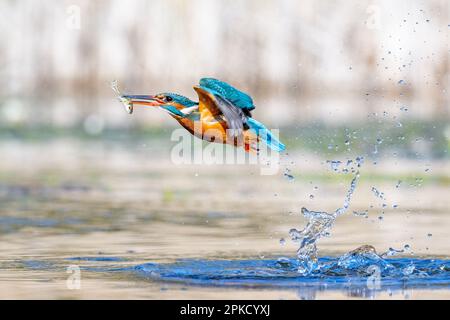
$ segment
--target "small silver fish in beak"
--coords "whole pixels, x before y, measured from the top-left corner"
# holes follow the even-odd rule
[[[118,100],[124,105],[125,109],[128,114],[132,114],[133,112],[133,104],[130,98],[123,97],[123,96],[118,87],[117,80],[113,80],[110,85],[112,89],[117,95]]]

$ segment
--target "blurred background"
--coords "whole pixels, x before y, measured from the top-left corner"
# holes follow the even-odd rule
[[[1,97],[2,125],[27,125],[65,127],[78,126],[94,113],[106,128],[127,126],[122,111],[111,100],[110,80],[117,79],[125,91],[145,93],[175,91],[194,98],[192,88],[201,77],[209,76],[221,78],[248,92],[255,98],[258,118],[280,126],[293,126],[313,121],[326,122],[333,125],[357,121],[366,121],[369,113],[386,111],[391,115],[398,115],[402,106],[408,106],[408,116],[425,121],[449,119],[449,6],[446,0],[420,1],[355,1],[351,6],[339,1],[279,1],[237,1],[231,4],[226,1],[129,1],[41,1],[1,1],[2,42],[0,48]],[[139,115],[141,124],[152,126],[161,124],[164,116],[154,112],[146,112]]]
[[[3,271],[0,297],[33,297],[44,290],[49,297],[60,297],[68,293],[52,282],[35,284],[43,279],[64,279],[64,273],[39,274],[20,263],[25,255],[32,259],[62,259],[69,256],[104,253],[137,257],[145,261],[193,257],[261,256],[282,252],[293,256],[296,245],[280,245],[279,239],[287,236],[288,229],[304,224],[299,213],[301,206],[319,210],[333,210],[341,206],[351,175],[329,166],[331,160],[345,162],[358,156],[364,157],[360,184],[353,200],[354,211],[369,213],[368,220],[349,214],[338,223],[333,237],[323,240],[324,253],[339,254],[364,243],[374,244],[382,251],[391,246],[401,248],[408,243],[416,253],[448,256],[450,169],[449,159],[450,135],[450,6],[448,0],[368,1],[280,1],[136,0],[64,1],[0,0],[0,223]],[[255,166],[174,166],[170,159],[172,129],[178,126],[166,113],[138,108],[132,116],[126,114],[109,85],[116,79],[123,92],[141,94],[176,92],[196,99],[193,88],[201,77],[216,77],[252,95],[257,107],[253,116],[271,128],[279,128],[281,139],[287,146],[287,153],[281,158],[279,175],[261,178]],[[107,286],[100,280],[88,291],[69,294],[84,298]],[[26,272],[31,282],[16,284],[17,271]],[[387,194],[383,201],[371,192],[373,186]],[[115,293],[110,287],[104,297]],[[158,287],[152,298],[161,295]]]

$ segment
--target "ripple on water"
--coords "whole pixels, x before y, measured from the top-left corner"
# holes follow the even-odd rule
[[[180,282],[188,284],[219,286],[265,287],[283,288],[313,286],[339,289],[340,288],[367,286],[369,280],[373,281],[374,277],[379,276],[379,288],[387,287],[392,288],[419,287],[437,288],[442,287],[447,288],[450,284],[450,260],[407,258],[383,259],[375,253],[371,254],[351,252],[338,258],[324,257],[318,259],[320,268],[314,272],[304,275],[298,272],[299,260],[287,258],[259,260],[184,260],[168,264],[149,263],[136,266],[131,271],[139,275],[152,280]]]
[[[88,256],[84,257],[76,257],[66,258],[66,260],[77,261],[90,261],[109,262],[118,262],[127,261],[127,259],[119,257],[109,256]]]

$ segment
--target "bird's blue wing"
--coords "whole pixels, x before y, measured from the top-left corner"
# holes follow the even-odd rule
[[[245,115],[243,110],[235,106],[231,102],[219,95],[213,94],[211,90],[206,89],[203,87],[194,87],[194,89],[197,93],[199,97],[199,112],[202,114],[206,108],[212,116],[216,116],[223,115],[228,126],[227,128],[233,131],[229,133],[233,136],[240,136],[247,120],[247,116]]]
[[[222,81],[212,78],[203,78],[198,82],[202,88],[207,90],[215,95],[227,100],[237,107],[249,111],[255,109],[252,98],[250,96],[243,92]]]

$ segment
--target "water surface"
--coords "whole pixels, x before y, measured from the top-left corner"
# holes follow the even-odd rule
[[[448,193],[450,188],[440,176],[449,171],[446,163],[432,163],[432,173],[417,171],[417,163],[381,161],[377,166],[366,165],[360,172],[361,176],[347,212],[338,217],[329,235],[321,238],[318,247],[319,264],[331,264],[319,274],[303,277],[298,274],[295,257],[299,245],[290,241],[289,230],[305,228],[307,221],[300,211],[303,206],[311,210],[331,212],[341,207],[351,180],[351,175],[333,173],[325,159],[300,153],[290,155],[296,164],[289,167],[293,180],[284,178],[284,167],[276,176],[259,176],[259,169],[251,166],[229,166],[218,169],[213,166],[173,166],[164,152],[157,153],[148,146],[133,150],[113,144],[78,144],[75,140],[40,144],[16,142],[2,143],[0,147],[3,157],[0,167],[0,298],[123,298],[178,299],[229,298],[275,299],[372,298],[449,298],[448,263],[450,218]],[[363,269],[338,270],[336,266],[345,254],[363,245],[372,245],[380,255],[392,249],[399,251],[397,255],[383,257],[383,261],[396,267],[385,273],[379,287],[367,287],[368,272],[365,263]],[[81,286],[80,290],[70,290],[66,285],[73,266],[81,268]],[[384,193],[384,200],[372,194],[372,186]],[[24,163],[26,158],[33,159],[32,163]]]

